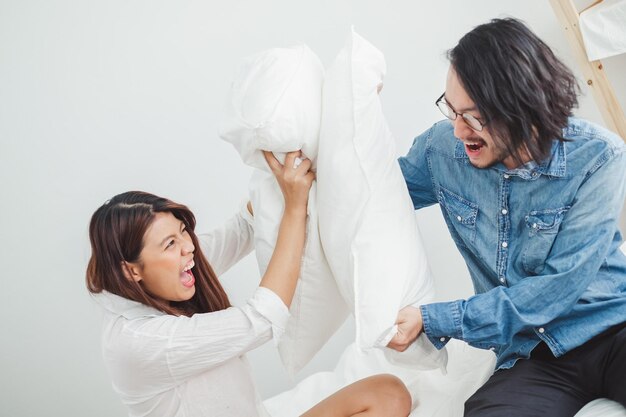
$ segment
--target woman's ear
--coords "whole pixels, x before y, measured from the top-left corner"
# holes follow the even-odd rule
[[[142,279],[138,265],[130,262],[122,261],[121,264],[121,268],[125,276],[128,280],[132,280],[139,283]]]

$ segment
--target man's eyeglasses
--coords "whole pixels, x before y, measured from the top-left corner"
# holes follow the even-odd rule
[[[478,118],[470,114],[466,113],[459,114],[446,102],[444,97],[445,93],[443,93],[437,100],[435,103],[443,115],[450,120],[454,121],[458,117],[456,116],[461,116],[468,126],[472,129],[479,132],[482,131],[483,127],[486,123],[481,122]]]

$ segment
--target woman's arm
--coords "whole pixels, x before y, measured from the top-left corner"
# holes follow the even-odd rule
[[[305,239],[306,215],[309,190],[315,177],[314,173],[309,171],[311,164],[310,160],[304,159],[298,166],[294,165],[301,152],[291,152],[287,154],[284,166],[269,152],[264,152],[265,157],[279,184],[285,200],[285,207],[279,230],[276,246],[266,271],[261,281],[260,286],[270,289],[280,297],[288,308],[291,303],[299,274]]]
[[[207,313],[195,314],[191,317],[167,315],[144,315],[134,318],[113,317],[105,327],[103,335],[103,351],[114,381],[117,385],[132,389],[140,387],[159,387],[159,389],[170,389],[186,380],[216,367],[261,345],[283,330],[289,317],[289,312],[281,299],[273,292],[265,288],[259,288],[244,306]]]

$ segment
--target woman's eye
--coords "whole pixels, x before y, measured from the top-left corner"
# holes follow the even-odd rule
[[[166,246],[166,249],[174,245],[175,241],[173,239],[169,241]]]

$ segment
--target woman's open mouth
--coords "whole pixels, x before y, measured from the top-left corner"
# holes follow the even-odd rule
[[[195,265],[194,261],[192,259],[185,267],[181,273],[180,278],[181,282],[185,287],[190,288],[194,286],[195,282],[195,278],[193,274],[192,269]]]

